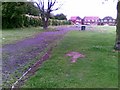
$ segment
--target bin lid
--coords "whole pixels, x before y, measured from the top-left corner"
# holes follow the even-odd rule
[[[85,25],[80,25],[83,26],[87,26]]]

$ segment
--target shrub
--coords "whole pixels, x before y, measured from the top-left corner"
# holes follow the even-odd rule
[[[32,27],[43,26],[43,24],[41,18],[35,18],[31,16],[30,16],[20,15],[22,16],[12,18],[6,17],[2,17],[2,28],[14,28],[27,27],[34,26]],[[70,21],[64,20],[51,19],[50,18],[48,23],[50,23],[48,24],[53,26],[64,25],[70,25],[71,24]]]

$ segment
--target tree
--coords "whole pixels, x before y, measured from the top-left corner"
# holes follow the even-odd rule
[[[39,11],[38,8],[33,4],[35,3],[29,2],[3,2],[0,8],[2,11],[2,28],[17,28],[25,26],[24,25],[25,19],[24,21],[25,16],[23,15],[27,14],[34,15],[39,15]]]
[[[33,2],[26,2],[26,14],[37,16],[39,16],[39,9],[35,6]]]
[[[21,27],[22,25],[22,21],[23,15],[25,12],[25,2],[3,2],[2,5],[2,28],[10,28]]]
[[[59,9],[61,9],[59,8],[63,5],[61,4],[60,3],[59,7],[55,8],[54,7],[57,2],[57,0],[38,0],[40,1],[34,3],[37,5],[37,6],[40,12],[40,16],[42,20],[43,24],[43,29],[45,29],[46,30],[48,26],[48,22],[50,17],[51,12],[55,11]],[[45,9],[45,5],[47,5],[47,9]]]
[[[6,16],[12,18],[16,16],[18,16],[24,13],[25,11],[25,3],[23,2],[3,2],[2,5],[2,16]]]
[[[67,20],[66,16],[62,13],[60,14],[55,15],[55,19],[62,20]]]
[[[117,7],[117,14],[116,23],[117,21],[116,30],[116,38],[114,48],[115,50],[120,51],[120,0],[118,0]],[[109,0],[104,0],[107,1]],[[103,3],[104,5],[104,2]]]
[[[120,51],[120,0],[118,0],[117,7],[117,19],[116,32],[116,40],[115,44],[114,49]]]

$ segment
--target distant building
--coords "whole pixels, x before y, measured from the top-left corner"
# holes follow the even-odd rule
[[[115,19],[110,16],[107,16],[102,19],[103,21],[102,20],[103,24],[104,25],[115,25],[116,21],[116,19]]]
[[[98,25],[104,25],[103,19],[99,19],[98,21]]]
[[[70,19],[71,23],[76,24],[77,23],[81,24],[82,18],[81,18],[78,16],[72,16]]]
[[[111,16],[107,16],[102,19],[101,19],[97,16],[85,16],[83,19],[78,16],[72,16],[70,19],[71,23],[75,24],[79,24],[90,25],[116,25],[116,19],[112,18]]]
[[[86,16],[82,19],[84,19],[84,24],[87,25],[91,24],[94,25],[98,25],[99,17],[95,16]]]

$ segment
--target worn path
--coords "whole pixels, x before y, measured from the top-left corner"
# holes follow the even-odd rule
[[[44,52],[47,47],[51,44],[58,40],[62,39],[62,38],[68,31],[73,30],[78,30],[81,28],[77,28],[74,26],[68,26],[70,27],[66,26],[66,27],[64,26],[56,28],[57,31],[49,32],[51,31],[47,32],[44,32],[39,34],[34,37],[25,39],[21,41],[16,42],[18,43],[5,45],[2,48],[2,79],[5,86],[10,87],[12,83],[13,83],[15,79],[19,78],[21,74],[22,75],[25,71],[25,66],[29,64],[27,63],[34,62],[35,58],[42,52]]]

